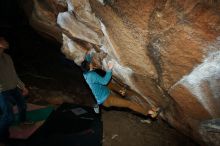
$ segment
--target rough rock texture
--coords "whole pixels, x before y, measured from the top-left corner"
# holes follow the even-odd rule
[[[201,123],[200,128],[200,133],[203,137],[206,142],[210,145],[220,145],[220,140],[219,142],[220,136],[220,119],[218,118],[219,119],[214,119],[205,121]]]
[[[201,133],[201,126],[203,121],[214,119],[220,117],[220,2],[217,0],[162,0],[164,1],[155,0],[51,0],[39,1],[35,0],[29,1],[25,0],[21,0],[26,8],[30,18],[30,21],[34,28],[58,40],[63,36],[63,44],[62,51],[68,58],[74,60],[79,66],[87,50],[93,49],[96,53],[95,59],[98,64],[105,68],[108,61],[113,61],[115,65],[113,71],[114,77],[121,82],[128,85],[133,91],[137,92],[140,96],[130,97],[131,100],[135,100],[139,102],[143,105],[149,104],[162,107],[163,109],[162,117],[175,127],[187,135],[191,136],[200,143],[206,142],[208,144],[219,145],[219,133],[214,134],[212,139],[206,140],[205,132]],[[102,52],[108,53],[106,57],[100,57]]]
[[[46,37],[52,38],[60,42],[62,42],[62,32],[61,30],[56,23],[57,16],[59,12],[62,12],[67,10],[67,4],[65,1],[59,0],[48,0],[44,1],[40,0],[18,0],[21,4],[25,11],[25,12],[29,18],[29,21],[33,28]]]

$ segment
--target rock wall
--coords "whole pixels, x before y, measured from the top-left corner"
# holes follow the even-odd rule
[[[201,132],[204,127],[204,120],[208,126],[210,120],[217,119],[220,117],[220,2],[217,0],[165,0],[161,1],[157,0],[55,0],[47,0],[43,1],[35,0],[20,0],[26,11],[30,19],[31,25],[40,32],[52,37],[63,43],[62,51],[68,58],[74,60],[79,66],[85,55],[86,51],[91,50],[96,52],[95,59],[98,65],[106,68],[107,62],[111,60],[115,63],[113,74],[116,79],[130,87],[133,91],[137,92],[141,97],[129,97],[133,100],[140,101],[143,106],[148,104],[162,107],[163,109],[161,116],[173,126],[188,135],[194,138],[197,142],[215,145],[220,144],[219,133],[207,140],[204,134],[209,135],[211,131]],[[220,126],[217,121],[215,128],[220,130]],[[102,52],[107,53],[107,56],[103,57]]]

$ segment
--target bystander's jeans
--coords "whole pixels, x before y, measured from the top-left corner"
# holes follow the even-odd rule
[[[12,123],[14,120],[13,108],[13,103],[17,103],[16,104],[18,108],[19,115],[19,119],[22,123],[23,122],[26,120],[26,105],[24,97],[21,94],[18,88],[16,88],[14,89],[1,92],[0,93],[0,108],[1,112],[0,119],[0,142],[4,142],[8,138],[9,134],[9,128]]]

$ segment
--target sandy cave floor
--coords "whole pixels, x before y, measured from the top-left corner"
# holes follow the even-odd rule
[[[83,80],[82,74],[79,68],[71,62],[66,60],[64,56],[60,52],[60,45],[54,42],[48,41],[42,38],[31,29],[29,28],[24,28],[11,32],[9,39],[11,46],[10,54],[12,55],[18,73],[21,79],[26,83],[30,90],[30,95],[27,101],[39,104],[59,104],[63,102],[71,102],[91,106],[94,102],[91,92]],[[161,146],[190,146],[197,145],[190,140],[190,139],[178,132],[163,121],[161,119],[149,124],[139,122],[142,118],[126,110],[122,111],[117,109],[107,110],[102,108],[103,130],[103,146]]]

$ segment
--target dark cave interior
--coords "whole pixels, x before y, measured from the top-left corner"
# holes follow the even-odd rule
[[[91,97],[91,94],[88,89],[83,79],[82,74],[78,66],[74,62],[67,59],[65,57],[60,50],[61,44],[60,44],[54,40],[46,39],[39,34],[32,28],[30,26],[27,19],[17,3],[11,0],[7,1],[1,0],[1,5],[0,13],[2,21],[0,23],[0,30],[1,36],[4,36],[9,43],[11,48],[6,51],[13,59],[17,72],[21,79],[29,86],[37,86],[46,90],[54,90],[58,91],[61,90],[69,95],[70,94],[75,94],[81,98],[77,99],[81,99],[84,97]],[[87,102],[82,100],[81,100],[80,103]],[[91,104],[91,101],[85,104]]]

